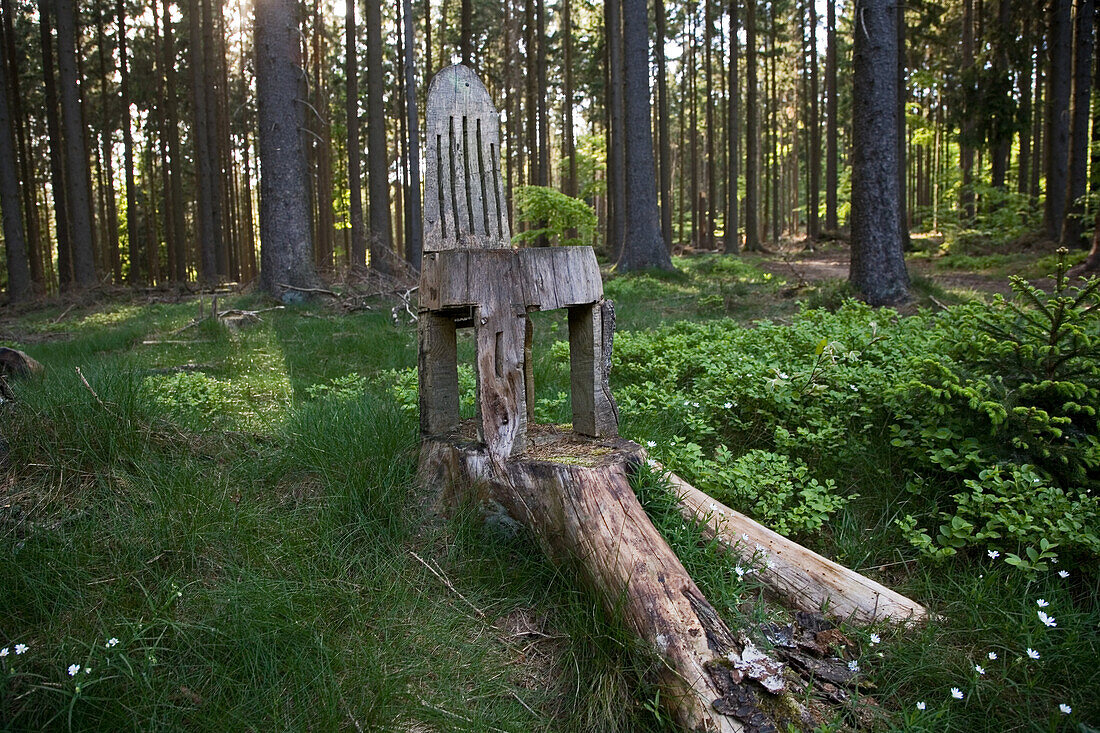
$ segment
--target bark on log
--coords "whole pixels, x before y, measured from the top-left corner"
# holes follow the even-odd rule
[[[758,545],[767,553],[767,563],[757,571],[761,581],[791,606],[810,612],[820,611],[845,622],[860,624],[883,622],[912,626],[925,621],[929,614],[924,607],[878,583],[807,549],[733,510],[694,487],[675,474],[669,473],[669,479],[683,515],[698,522],[723,545],[748,561],[752,559]]]
[[[801,728],[804,720],[776,720],[776,710],[798,711],[800,707],[785,694],[779,702],[772,696],[784,692],[782,665],[729,631],[645,513],[629,484],[630,469],[646,459],[644,451],[634,443],[618,439],[593,440],[562,433],[537,446],[542,435],[535,435],[523,457],[498,461],[483,446],[455,434],[422,442],[419,479],[428,486],[443,486],[443,501],[453,504],[472,500],[494,508],[501,523],[526,525],[551,559],[572,562],[588,586],[599,593],[608,611],[617,615],[641,638],[651,644],[664,663],[660,681],[662,699],[674,719],[686,729],[696,731],[765,731],[788,721]],[[761,688],[771,694],[762,695],[768,713],[757,704]]]

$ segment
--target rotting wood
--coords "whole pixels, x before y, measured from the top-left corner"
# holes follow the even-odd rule
[[[868,578],[838,564],[780,535],[707,495],[673,473],[668,473],[668,480],[679,501],[679,507],[683,515],[700,523],[708,534],[748,562],[756,562],[760,580],[788,604],[803,611],[821,611],[839,620],[862,625],[886,622],[897,625],[912,626],[926,621],[929,613],[922,605]]]
[[[734,633],[722,621],[648,517],[629,484],[630,467],[645,459],[644,451],[634,443],[616,438],[594,440],[564,433],[563,441],[588,441],[591,465],[577,465],[549,460],[496,460],[483,444],[463,440],[471,437],[468,426],[464,437],[460,431],[438,439],[425,439],[421,447],[420,480],[425,485],[443,488],[442,502],[451,506],[477,502],[491,511],[489,522],[505,526],[524,525],[551,559],[576,567],[582,580],[600,596],[608,613],[619,617],[637,636],[651,646],[664,665],[659,678],[663,703],[679,725],[693,731],[767,731],[787,722],[801,728],[808,722],[802,718],[775,720],[776,709],[798,716],[803,708],[786,693],[782,664]],[[775,695],[783,698],[764,705],[759,702]]]

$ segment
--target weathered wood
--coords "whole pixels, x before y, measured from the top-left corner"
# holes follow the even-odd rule
[[[421,313],[418,322],[419,347],[418,352],[419,400],[421,431],[426,434],[444,434],[456,428],[459,422],[459,390],[457,368],[457,345],[455,323],[454,319],[431,312]]]
[[[427,137],[425,149],[424,252],[466,248],[510,248],[510,235],[506,215],[502,215],[504,197],[500,172],[499,117],[488,92],[472,70],[459,64],[443,69],[435,75],[429,88],[426,116]]]
[[[550,248],[475,250],[457,249],[425,253],[422,263],[420,301],[421,309],[440,310],[476,304],[482,299],[487,282],[484,278],[494,269],[506,269],[517,274],[515,301],[542,311],[602,301],[602,282],[596,258],[590,247]],[[515,260],[505,264],[504,259]]]
[[[570,358],[571,394],[573,418],[573,430],[581,434],[597,437],[617,436],[618,417],[608,384],[609,359],[604,358],[605,353],[610,354],[611,344],[605,340],[604,318],[607,311],[600,304],[568,307]],[[608,336],[613,329],[613,321]]]
[[[701,523],[721,544],[744,559],[757,565],[759,579],[788,604],[800,610],[815,612],[820,611],[840,620],[858,624],[885,622],[909,626],[927,620],[928,612],[923,606],[880,584],[807,549],[737,512],[692,486],[675,474],[669,474],[669,480],[677,496],[682,514]]]
[[[665,664],[660,676],[661,701],[681,727],[695,731],[775,730],[773,721],[753,702],[756,694],[773,695],[784,693],[782,665],[732,633],[715,612],[673,552],[649,520],[629,485],[629,467],[644,459],[644,452],[635,444],[621,440],[586,441],[575,437],[563,437],[561,442],[544,447],[540,459],[495,461],[482,445],[428,439],[422,444],[420,478],[427,486],[445,486],[445,501],[460,504],[474,500],[505,514],[503,521],[527,526],[550,557],[574,564],[585,583],[599,594],[607,611],[617,616],[655,651]],[[785,694],[782,705],[769,705],[769,709],[798,710],[798,705]]]

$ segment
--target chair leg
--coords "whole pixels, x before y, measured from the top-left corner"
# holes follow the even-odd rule
[[[456,329],[454,319],[431,312],[421,312],[418,323],[419,391],[420,420],[421,432],[425,435],[440,435],[454,430],[459,424],[459,388],[458,383]]]
[[[610,333],[605,336],[605,320],[609,332],[613,329],[613,310],[602,302],[597,304],[568,307],[573,430],[578,433],[595,437],[610,437],[618,435],[618,422],[617,409],[613,401],[608,383],[608,366],[610,359]]]

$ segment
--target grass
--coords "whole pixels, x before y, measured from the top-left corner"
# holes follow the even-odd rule
[[[387,312],[336,314],[316,305],[264,312],[261,323],[236,331],[212,322],[178,332],[196,313],[195,303],[151,304],[135,301],[66,309],[56,305],[6,321],[0,331],[48,367],[42,379],[14,384],[18,402],[0,406],[0,429],[7,443],[0,517],[0,645],[14,650],[0,660],[0,729],[281,729],[634,731],[666,729],[653,683],[654,662],[564,569],[550,566],[528,539],[496,536],[467,508],[441,519],[416,484],[415,330],[391,324]],[[916,558],[893,524],[913,503],[884,448],[835,478],[860,496],[806,543],[930,606],[937,619],[910,634],[848,629],[859,640],[883,729],[921,731],[1089,730],[1100,722],[1100,593],[1094,573],[1073,567],[1068,583],[1052,573],[1033,580],[995,560],[931,564]],[[613,277],[605,289],[617,301],[618,329],[638,332],[674,320],[787,318],[799,305],[781,292],[782,283],[739,259],[708,256],[678,260],[679,272]],[[673,511],[655,476],[637,487],[651,514],[707,595],[735,627],[782,614]],[[540,422],[569,421],[564,316],[550,313],[535,315],[537,411]],[[674,430],[655,414],[624,415],[624,431],[636,439],[664,439]],[[846,295],[843,287],[823,284],[802,295],[833,309]],[[1059,625],[1047,629],[1036,617],[1040,597]],[[247,295],[222,304],[247,310],[267,305]],[[922,293],[952,303],[932,281],[917,280]],[[850,710],[840,709],[824,731],[851,723]],[[459,360],[472,364],[472,344],[463,337]],[[472,393],[472,372],[461,378]]]

